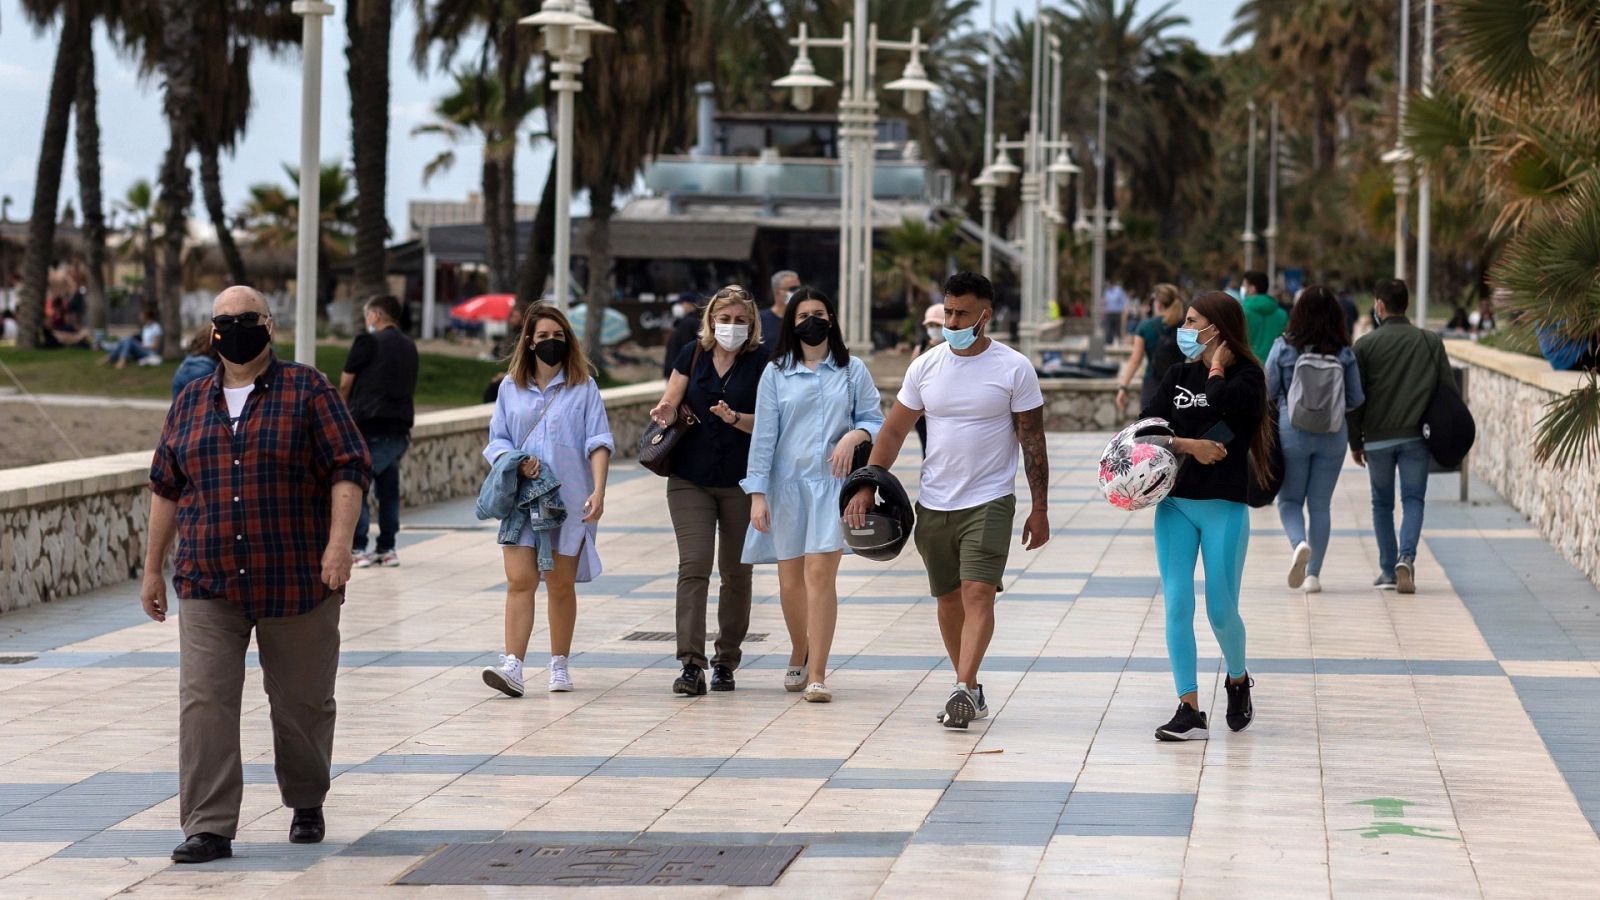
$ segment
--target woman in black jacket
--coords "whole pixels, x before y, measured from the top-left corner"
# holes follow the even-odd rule
[[[1170,495],[1157,506],[1155,521],[1156,546],[1165,599],[1167,647],[1180,702],[1174,718],[1155,732],[1157,739],[1170,741],[1204,739],[1208,736],[1206,715],[1197,708],[1194,574],[1197,558],[1204,555],[1207,616],[1227,662],[1227,723],[1233,731],[1243,730],[1252,721],[1251,681],[1245,668],[1245,628],[1237,609],[1249,534],[1247,480],[1266,472],[1273,427],[1266,414],[1267,395],[1263,369],[1250,348],[1241,304],[1225,293],[1210,290],[1192,298],[1177,339],[1188,362],[1170,368],[1141,416],[1165,418],[1173,427],[1172,451],[1187,455]]]

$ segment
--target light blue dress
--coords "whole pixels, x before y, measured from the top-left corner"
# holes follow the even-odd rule
[[[516,448],[540,460],[560,482],[559,496],[569,512],[557,535],[555,553],[566,556],[580,555],[576,581],[589,582],[603,571],[595,545],[596,523],[583,522],[583,506],[595,487],[588,457],[601,446],[613,451],[615,447],[604,403],[593,378],[569,390],[563,373],[558,373],[544,392],[531,382],[527,388],[519,387],[510,376],[501,381],[490,425],[488,444],[482,454],[492,463],[502,454]],[[523,529],[519,546],[536,547],[532,529]],[[537,425],[519,447],[514,442],[537,421]],[[547,401],[551,404],[549,411],[539,419]]]
[[[858,428],[876,437],[884,420],[878,391],[865,364],[853,356],[844,370],[826,356],[813,370],[803,365],[785,367],[773,362],[764,370],[758,388],[754,428],[746,476],[739,484],[747,494],[765,493],[770,513],[770,532],[763,533],[749,527],[741,559],[745,563],[769,563],[815,553],[835,552],[844,548],[838,501],[844,479],[833,476],[828,460],[841,436]]]

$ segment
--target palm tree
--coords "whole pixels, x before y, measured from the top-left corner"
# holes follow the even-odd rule
[[[319,309],[325,309],[332,298],[337,279],[333,272],[333,260],[347,257],[352,247],[357,216],[356,201],[351,195],[352,183],[350,174],[341,164],[324,162],[319,169],[318,301]],[[279,185],[263,183],[249,187],[249,199],[240,217],[254,244],[259,247],[293,247],[298,239],[298,195]],[[299,186],[298,169],[285,164],[283,168],[295,192]]]
[[[167,120],[170,138],[160,175],[160,208],[163,227],[160,290],[161,323],[165,334],[178,335],[184,332],[181,315],[182,253],[193,192],[188,156],[194,146],[194,111],[197,101],[197,19],[202,5],[186,0],[157,0],[161,18],[159,66],[164,78],[163,112]],[[183,353],[181,341],[163,341],[163,356],[169,359],[179,359]]]
[[[118,208],[130,216],[129,233],[137,242],[125,241],[122,248],[125,254],[135,252],[142,264],[143,278],[140,292],[143,303],[151,302],[156,284],[155,228],[158,206],[154,189],[148,180],[140,179],[129,187],[123,199],[117,203]]]
[[[389,233],[385,210],[389,119],[389,60],[392,23],[392,0],[349,0],[346,5],[348,81],[351,99],[352,157],[357,194],[353,265],[356,292],[362,296],[387,293],[385,246]]]
[[[1489,277],[1512,292],[1511,304],[1543,338],[1600,342],[1600,103],[1600,31],[1595,30],[1594,5],[1586,0],[1452,0],[1441,5],[1451,50],[1442,60],[1439,89],[1433,98],[1414,100],[1404,126],[1407,145],[1429,165],[1454,166],[1462,176],[1453,184],[1472,189],[1482,207],[1497,211],[1491,233],[1507,242]],[[1592,371],[1583,386],[1549,403],[1533,445],[1538,458],[1562,465],[1593,461],[1600,450],[1600,377]]]
[[[885,234],[884,247],[876,252],[873,267],[874,281],[880,290],[903,293],[909,317],[918,315],[920,308],[914,301],[919,290],[925,298],[938,296],[944,278],[963,244],[959,235],[959,224],[954,218],[936,226],[908,218]]]
[[[478,77],[494,83],[504,110],[528,109],[528,74],[534,58],[535,44],[533,31],[517,23],[527,12],[525,3],[513,0],[413,0],[419,24],[413,49],[413,61],[419,70],[426,70],[432,52],[437,46],[440,67],[449,67],[468,39],[481,34],[482,40],[475,66]],[[491,174],[486,172],[485,188],[494,187],[483,199],[491,291],[508,292],[515,287],[515,139],[496,148]]]
[[[87,308],[89,328],[97,333],[107,328],[106,255],[106,225],[102,194],[95,58],[93,47],[93,31],[91,22],[89,39],[82,49],[74,102],[79,201],[83,218],[83,234],[87,274]]]
[[[53,254],[56,217],[71,107],[78,88],[78,78],[83,49],[90,44],[93,17],[87,2],[31,0],[24,5],[24,13],[41,30],[59,14],[62,24],[53,71],[34,184],[34,195],[22,268],[22,281],[18,314],[18,344],[22,347],[35,347],[41,338],[44,321],[44,302],[50,261]]]
[[[515,153],[520,125],[538,104],[538,95],[526,90],[514,91],[508,98],[501,88],[501,80],[496,73],[485,75],[466,68],[454,73],[454,91],[437,102],[434,110],[437,121],[415,127],[411,134],[444,136],[451,144],[482,141],[481,184],[485,207],[486,243],[491,292],[510,292],[515,277],[514,228],[507,233],[503,207],[507,194],[503,182],[510,172],[508,161]],[[455,149],[445,149],[424,167],[424,184],[436,174],[452,167],[456,160]]]
[[[577,180],[589,190],[590,212],[586,256],[588,266],[586,344],[591,359],[600,360],[600,328],[612,294],[609,228],[617,192],[631,185],[640,168],[652,156],[667,149],[685,132],[690,91],[689,40],[691,33],[691,0],[601,0],[593,4],[596,18],[616,29],[616,34],[595,41],[592,58],[585,64],[585,89],[577,95],[574,162]]]

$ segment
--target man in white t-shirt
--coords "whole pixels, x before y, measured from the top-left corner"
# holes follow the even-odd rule
[[[944,342],[911,362],[896,401],[879,434],[868,464],[889,468],[919,416],[926,419],[927,445],[916,512],[915,542],[928,570],[931,594],[937,598],[939,628],[958,679],[940,718],[947,727],[961,728],[989,714],[977,673],[994,631],[994,601],[1003,584],[1015,511],[1014,486],[1020,445],[1031,496],[1031,508],[1022,532],[1023,548],[1033,551],[1050,539],[1047,512],[1048,465],[1043,424],[1043,399],[1036,373],[1028,358],[984,334],[993,317],[993,288],[984,276],[962,271],[952,276],[944,286]],[[847,504],[845,522],[860,528],[873,499],[872,488],[864,488]]]

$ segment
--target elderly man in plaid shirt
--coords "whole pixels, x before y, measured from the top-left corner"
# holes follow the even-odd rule
[[[283,803],[294,810],[289,839],[297,843],[319,843],[326,832],[321,807],[329,786],[335,715],[334,687],[339,657],[339,616],[352,563],[350,546],[370,468],[366,446],[338,392],[317,369],[278,360],[271,348],[272,320],[264,298],[250,287],[229,287],[213,301],[213,343],[223,360],[216,372],[184,387],[167,416],[151,470],[152,501],[141,604],[152,619],[164,622],[168,608],[162,562],[177,536],[174,588],[181,599],[180,638],[179,807],[185,839],[171,855],[176,862],[199,863],[231,856],[243,789],[240,743],[240,717],[246,653],[254,631],[271,711],[276,775]]]

